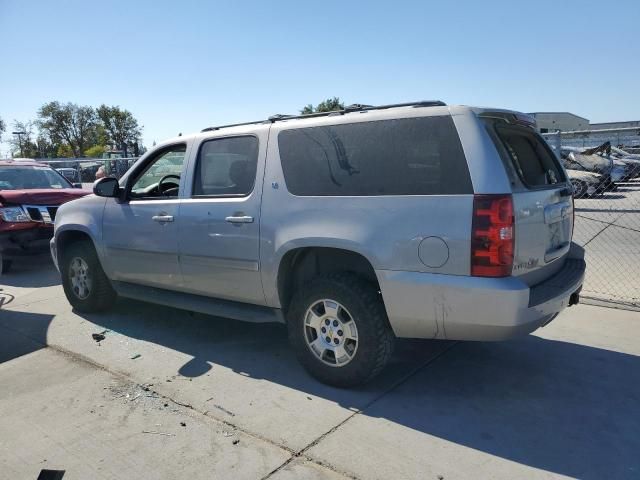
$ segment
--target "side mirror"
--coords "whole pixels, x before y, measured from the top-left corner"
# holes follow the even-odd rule
[[[96,181],[93,186],[93,192],[96,196],[105,197],[118,197],[120,191],[119,184],[117,179],[112,177],[105,177]]]
[[[73,188],[77,188],[79,189],[83,188],[83,187],[82,183],[73,183]]]

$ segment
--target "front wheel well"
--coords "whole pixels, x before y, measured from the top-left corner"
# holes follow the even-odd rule
[[[69,230],[61,232],[57,237],[56,240],[56,249],[59,262],[65,249],[67,249],[72,243],[87,241],[92,247],[96,248],[95,247],[91,238],[87,233],[81,231],[75,230]]]
[[[277,280],[278,292],[281,307],[286,313],[289,306],[295,290],[318,275],[342,272],[351,272],[369,282],[379,290],[379,284],[373,267],[369,260],[362,255],[353,251],[344,249],[324,247],[304,247],[292,250],[286,253],[280,263]]]

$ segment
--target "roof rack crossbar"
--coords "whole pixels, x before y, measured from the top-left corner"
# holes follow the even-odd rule
[[[328,112],[319,112],[308,114],[291,115],[281,114],[272,115],[266,120],[262,120],[233,124],[204,128],[201,132],[213,131],[226,128],[264,123],[273,123],[284,120],[322,117],[332,115],[341,115],[352,112],[374,110],[380,110],[403,107],[412,107],[416,108],[423,107],[427,107],[446,106],[446,103],[439,100],[432,100],[428,101],[422,101],[374,106],[361,104],[356,104],[350,105],[341,110],[337,110]]]

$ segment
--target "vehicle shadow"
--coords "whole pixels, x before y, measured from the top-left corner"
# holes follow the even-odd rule
[[[28,288],[35,288],[52,286],[60,283],[60,276],[54,265],[52,260],[49,254],[41,254],[14,260],[10,271],[4,274],[0,275],[0,286],[6,286]]]
[[[19,357],[36,351],[46,347],[46,341],[47,331],[54,315],[22,312],[11,312],[11,319],[19,324],[27,324],[31,326],[28,335],[0,322],[0,364]],[[3,292],[0,290],[0,320],[2,320],[2,308]]]
[[[398,425],[506,459],[557,474],[587,479],[624,478],[640,473],[640,415],[637,407],[640,401],[640,357],[604,349],[528,336],[521,340],[499,343],[458,343],[427,368],[423,368],[396,389],[363,409],[363,415],[386,419]],[[363,392],[382,394],[390,376],[397,376],[411,365],[422,365],[443,345],[439,341],[400,340],[393,360],[381,378],[359,389],[343,390],[327,387],[309,377],[302,369],[287,346],[285,326],[269,324],[250,324],[196,314],[190,314],[130,300],[119,300],[114,313],[83,316],[98,326],[190,355],[192,359],[180,368],[179,373],[187,377],[198,377],[220,366],[256,379],[262,379],[331,400],[347,408],[353,407],[354,399]]]

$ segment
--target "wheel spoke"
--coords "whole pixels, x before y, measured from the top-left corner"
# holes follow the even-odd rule
[[[344,324],[344,336],[345,340],[352,340],[357,341],[358,337],[357,329],[354,322],[350,320],[350,322]]]
[[[305,321],[306,326],[308,326],[316,330],[320,329],[320,325],[322,318],[315,313],[312,309],[308,309],[307,315]]]
[[[330,300],[324,300],[323,304],[324,302],[325,315],[330,317],[337,318],[339,305],[337,303]]]
[[[336,362],[338,365],[346,363],[352,358],[344,347],[343,344],[341,344],[333,349],[334,351]]]
[[[309,343],[309,346],[312,350],[318,357],[322,359],[323,356],[326,349],[326,345],[325,344],[321,339],[320,337],[317,337],[313,342]]]

